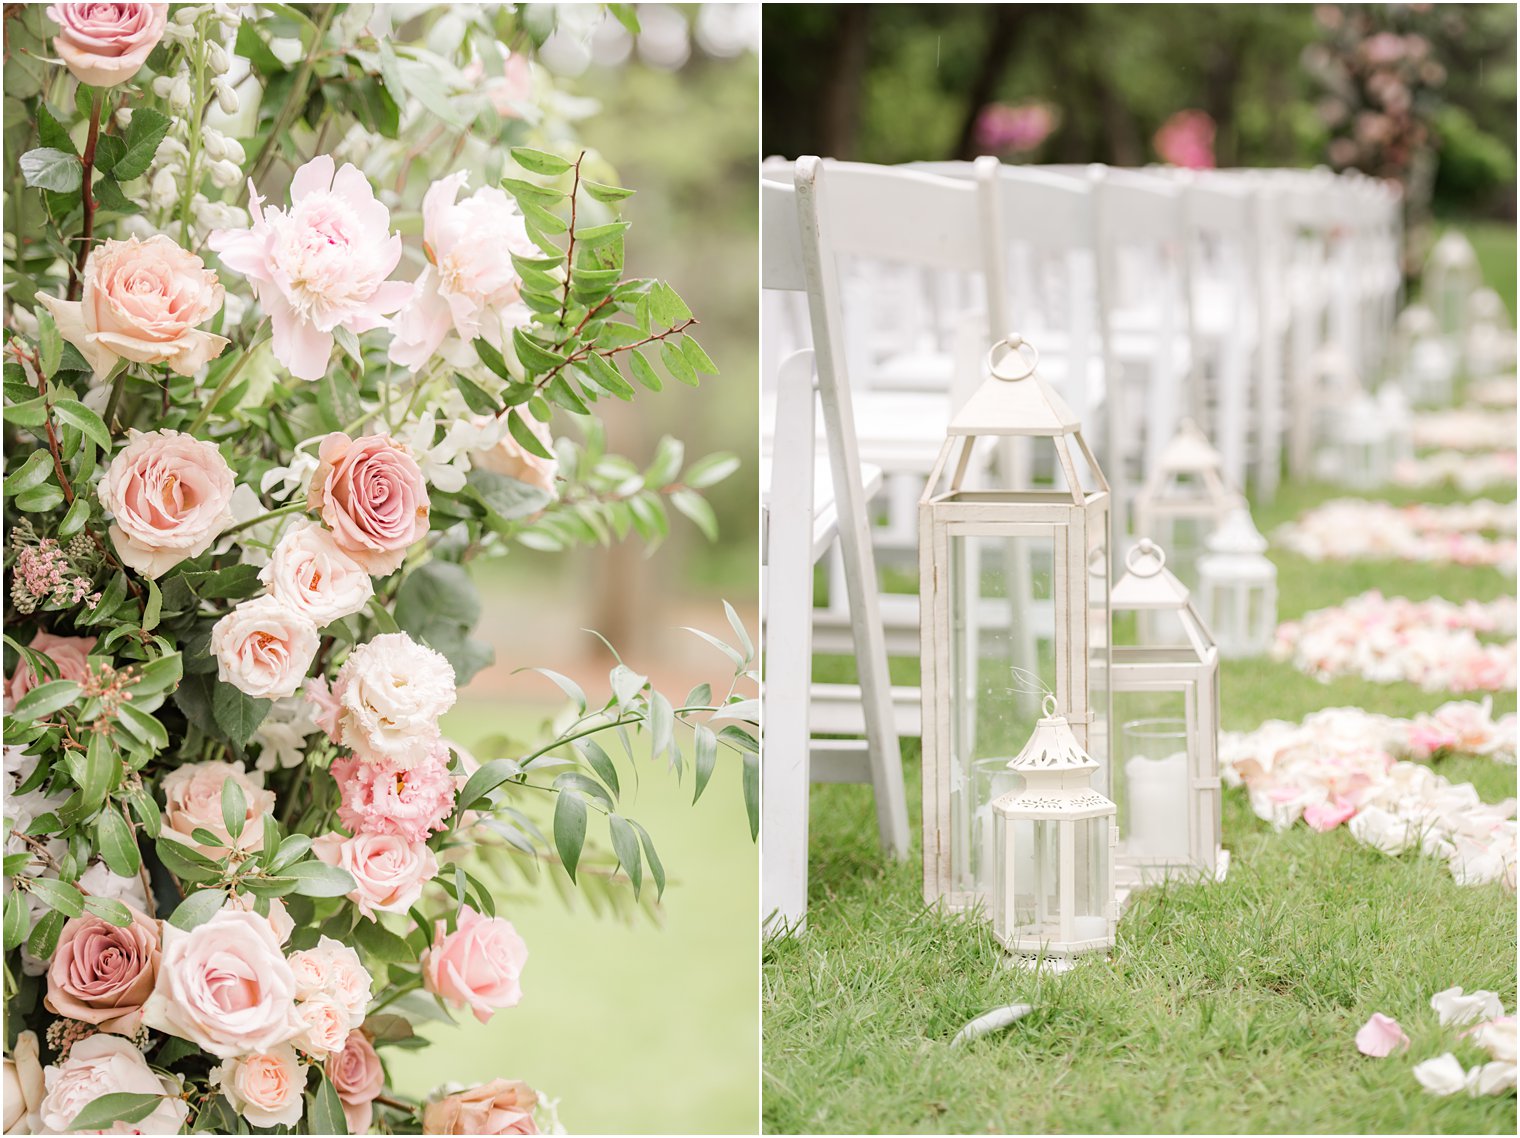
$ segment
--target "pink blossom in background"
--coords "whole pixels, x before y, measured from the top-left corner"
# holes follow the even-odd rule
[[[1189,109],[1176,112],[1162,125],[1153,138],[1153,145],[1162,160],[1172,165],[1190,169],[1211,169],[1215,167],[1214,144],[1216,129],[1213,119],[1203,110]]]
[[[983,107],[979,113],[974,129],[974,137],[978,148],[984,151],[1022,153],[1036,150],[1056,129],[1058,118],[1054,109],[1043,103],[1030,102],[1014,105],[994,103]]]

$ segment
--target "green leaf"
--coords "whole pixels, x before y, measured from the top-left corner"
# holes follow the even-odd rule
[[[716,484],[729,476],[739,469],[740,461],[737,456],[721,452],[706,456],[691,464],[684,473],[682,480],[685,485],[699,489],[706,488]]]
[[[82,496],[77,496],[75,500],[70,506],[59,526],[59,537],[70,537],[82,530],[90,518],[91,508],[88,499]]]
[[[51,958],[56,948],[66,917],[61,911],[49,910],[38,918],[26,942],[28,951],[37,958],[46,960]]]
[[[240,747],[247,742],[267,714],[272,704],[270,700],[250,697],[231,684],[218,681],[213,694],[212,709],[216,724],[225,734],[228,739]]]
[[[709,541],[716,541],[719,535],[718,522],[710,504],[695,491],[685,489],[674,492],[670,496],[671,504],[698,527]]]
[[[49,908],[63,914],[67,917],[80,917],[84,911],[83,896],[77,886],[54,878],[44,877],[36,877],[29,880],[28,890]]]
[[[39,329],[40,363],[44,376],[51,377],[56,373],[62,357],[63,341],[61,334],[51,313],[39,304],[35,314]]]
[[[620,863],[629,876],[636,898],[639,894],[642,886],[642,863],[639,841],[628,820],[615,813],[610,813],[608,817],[609,829],[614,850]]]
[[[40,141],[43,147],[63,151],[67,153],[77,155],[77,149],[74,145],[67,129],[61,125],[44,102],[38,101],[37,106],[37,118]]]
[[[29,907],[22,891],[18,889],[13,889],[4,896],[3,925],[3,951],[7,953],[24,943],[31,928],[31,921]]]
[[[685,334],[681,340],[680,347],[683,355],[694,371],[700,374],[715,376],[719,373],[715,364],[692,336]]]
[[[573,164],[554,154],[526,147],[513,147],[510,152],[513,159],[519,166],[531,172],[547,176],[556,176],[570,170]]]
[[[112,872],[124,877],[134,877],[141,869],[141,857],[130,826],[117,808],[108,806],[101,814],[96,824],[97,844],[102,857]]]
[[[468,492],[497,517],[508,521],[528,517],[541,511],[553,500],[553,494],[538,487],[498,473],[480,468],[474,468],[466,476]]]
[[[152,108],[140,104],[134,107],[132,117],[125,136],[126,151],[109,172],[118,181],[125,182],[141,176],[147,171],[172,122],[170,117]]]
[[[387,38],[379,38],[378,43],[379,68],[382,82],[398,106],[404,106],[406,101],[406,92],[404,78],[397,57]]]
[[[752,841],[758,837],[759,827],[760,797],[759,757],[752,753],[745,753],[743,757],[743,792],[751,831]]]
[[[686,385],[695,386],[699,384],[698,376],[679,348],[673,343],[667,340],[660,343],[660,357],[667,370],[673,378]]]
[[[471,774],[457,798],[456,808],[461,814],[508,780],[522,774],[523,770],[521,763],[514,759],[503,758],[486,762]]]
[[[666,881],[666,876],[664,868],[656,852],[652,839],[642,825],[629,818],[629,823],[639,834],[644,850],[644,855],[657,888],[657,899],[662,896]]]
[[[417,954],[411,949],[406,940],[387,929],[375,919],[361,919],[355,926],[352,934],[359,947],[368,955],[376,959],[391,963],[409,963],[416,960]],[[367,1028],[370,1023],[366,1021]]]
[[[535,375],[549,372],[564,364],[565,358],[545,348],[534,341],[524,333],[521,327],[513,328],[513,347],[518,358],[528,372]]]
[[[668,699],[658,691],[652,690],[648,698],[652,746],[651,758],[656,758],[671,751],[674,738],[674,718],[673,709]]]
[[[349,1131],[341,1103],[333,1083],[322,1073],[316,1091],[310,1095],[307,1116],[309,1133],[319,1135],[347,1135]]]
[[[150,578],[148,582],[149,596],[144,606],[144,612],[142,626],[143,632],[150,632],[157,627],[161,617],[163,600],[162,593],[156,581]]]
[[[162,836],[155,843],[155,850],[159,859],[170,872],[183,880],[196,882],[213,881],[221,876],[222,868],[197,850],[171,837]]]
[[[500,408],[496,398],[462,374],[454,373],[454,382],[469,409],[476,414],[494,415]]]
[[[53,406],[54,411],[61,420],[79,429],[109,455],[112,448],[112,440],[108,429],[100,416],[82,403],[68,399],[56,401]]]
[[[511,381],[513,378],[500,352],[483,338],[476,338],[471,342],[483,364],[500,378]]]
[[[31,489],[23,491],[15,496],[14,501],[17,507],[24,512],[35,513],[51,511],[64,502],[64,496],[60,487],[51,483],[45,483]]]
[[[656,281],[649,291],[650,312],[653,320],[666,327],[674,327],[692,318],[692,312],[675,290],[665,282]]]
[[[221,889],[203,889],[189,894],[178,904],[169,918],[169,923],[182,930],[189,931],[209,921],[226,904],[227,896]]]
[[[520,202],[524,200],[547,205],[555,204],[565,199],[566,195],[562,190],[537,185],[520,179],[510,178],[502,178],[500,184],[502,188]]]
[[[614,796],[619,796],[621,792],[619,781],[615,766],[606,751],[590,737],[574,741],[576,748],[583,756],[598,776],[611,790]]]
[[[55,680],[34,687],[16,702],[10,713],[14,718],[24,721],[30,721],[44,717],[75,702],[80,693],[80,684],[70,680]]]
[[[157,1108],[166,1096],[154,1094],[117,1092],[103,1095],[89,1102],[75,1117],[70,1127],[70,1132],[84,1132],[110,1130],[116,1122],[130,1124],[143,1120]]]
[[[167,730],[154,716],[129,702],[118,705],[117,711],[119,722],[134,736],[157,750],[167,747],[169,741]]]
[[[310,860],[298,863],[283,870],[281,875],[297,880],[295,892],[304,896],[319,897],[334,897],[343,896],[355,890],[356,885],[352,877],[343,869],[315,860]]]
[[[626,221],[618,221],[599,226],[581,229],[575,232],[575,240],[583,248],[592,249],[607,244],[620,237],[631,225]]]
[[[716,735],[710,728],[702,724],[697,724],[693,726],[695,748],[694,803],[699,800],[715,769],[718,750]]]
[[[83,899],[85,910],[117,927],[129,927],[133,922],[132,913],[123,902],[112,898],[87,896]]]
[[[39,486],[48,480],[54,473],[54,468],[49,451],[40,449],[32,452],[23,464],[4,480],[4,495],[9,496]]]
[[[82,188],[83,168],[80,158],[71,153],[47,147],[27,151],[18,160],[26,185],[56,192],[69,192]]]
[[[543,458],[553,458],[552,452],[521,417],[517,408],[513,408],[509,413],[508,422],[509,434],[522,446],[531,453]]]
[[[578,715],[584,716],[588,705],[587,698],[582,688],[571,678],[555,671],[541,667],[534,667],[527,670],[540,674],[551,680],[576,706]]]
[[[137,680],[132,689],[136,698],[141,698],[171,689],[178,683],[182,675],[183,660],[180,653],[176,652],[137,667]],[[124,594],[124,584],[121,589]]]
[[[641,26],[636,11],[635,5],[630,3],[607,3],[606,8],[631,35],[638,36],[641,32]]]
[[[663,382],[645,356],[639,350],[634,350],[629,353],[629,366],[635,380],[648,389],[657,392],[661,391],[663,387]]]
[[[223,783],[221,793],[221,810],[225,828],[235,844],[245,828],[247,809],[246,799],[237,779],[228,778]]]
[[[235,43],[235,53],[249,60],[255,70],[266,76],[282,73],[288,70],[281,60],[277,57],[255,30],[255,20],[245,18],[240,24]],[[381,41],[382,53],[388,46],[385,41]]]
[[[565,870],[573,882],[585,839],[587,822],[585,801],[577,791],[564,789],[559,795],[554,814],[553,827],[555,846]]]
[[[593,181],[582,179],[581,188],[595,200],[605,203],[613,203],[624,199],[634,194],[633,190],[621,187],[607,185]]]

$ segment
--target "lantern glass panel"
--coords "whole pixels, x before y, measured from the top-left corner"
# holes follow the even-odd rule
[[[1107,914],[1112,892],[1108,879],[1108,833],[1111,822],[1108,816],[1079,819],[1071,823],[1074,833],[1074,846],[1072,939],[1079,942],[1107,937]]]
[[[1089,722],[1084,744],[1086,751],[1100,763],[1092,784],[1101,793],[1107,794],[1110,781],[1110,751],[1112,682],[1110,671],[1112,613],[1110,599],[1111,580],[1109,575],[1110,557],[1107,500],[1106,495],[1099,503],[1088,507],[1088,658],[1087,671]]]
[[[1122,692],[1115,699],[1123,701],[1124,714],[1145,713],[1122,721],[1117,768],[1122,774],[1115,799],[1119,811],[1120,859],[1186,861],[1190,856],[1189,804],[1191,800],[1191,774],[1188,752],[1188,725],[1186,692],[1178,691]]]

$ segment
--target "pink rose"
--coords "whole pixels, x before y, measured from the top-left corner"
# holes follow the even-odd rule
[[[443,655],[413,640],[405,632],[379,635],[350,651],[331,690],[339,705],[340,742],[362,760],[400,771],[435,760],[441,739],[439,719],[457,699],[454,670]]]
[[[318,155],[297,170],[290,187],[290,211],[262,207],[262,200],[250,184],[251,229],[218,229],[207,240],[227,268],[246,276],[272,323],[274,356],[299,379],[318,380],[325,374],[334,343],[333,330],[341,326],[356,334],[387,325],[386,315],[401,307],[411,294],[411,284],[386,280],[403,254],[400,235],[389,232],[390,216],[363,173],[350,163],[337,170],[330,155]]]
[[[1374,1013],[1366,1024],[1356,1033],[1355,1043],[1361,1053],[1370,1057],[1382,1058],[1397,1050],[1408,1050],[1411,1041],[1396,1020],[1380,1013]]]
[[[556,480],[558,467],[557,458],[543,458],[527,450],[508,431],[503,430],[499,439],[493,446],[472,451],[469,457],[473,466],[512,478],[536,487],[557,496]],[[522,420],[553,455],[553,440],[549,424],[526,415]]]
[[[188,1117],[188,1105],[177,1097],[181,1091],[177,1080],[154,1073],[141,1052],[129,1041],[117,1035],[95,1034],[73,1044],[65,1060],[44,1070],[47,1093],[38,1107],[44,1133],[64,1134],[75,1133],[72,1122],[85,1107],[103,1095],[117,1093],[153,1094],[166,1096],[150,1115],[134,1124],[118,1123],[102,1133],[125,1134],[177,1134]]]
[[[320,1060],[343,1047],[352,1025],[348,1010],[329,995],[319,995],[300,1003],[299,1012],[306,1027],[293,1043],[303,1053]]]
[[[313,476],[308,495],[309,508],[319,513],[332,532],[335,544],[374,576],[385,576],[399,567],[405,557],[405,550],[428,533],[430,502],[426,482],[413,455],[403,446],[384,434],[352,439],[339,431],[326,436],[319,450],[319,467]]]
[[[43,1003],[54,1014],[96,1025],[100,1031],[132,1037],[142,1021],[141,1007],[154,989],[160,957],[160,923],[130,906],[132,924],[119,928],[92,914],[70,919],[64,925],[47,973],[48,990]]]
[[[305,1027],[295,1007],[295,977],[268,922],[254,913],[224,910],[215,913],[210,920],[187,933],[166,922],[163,927],[163,947],[157,985],[143,1010],[145,1023],[151,1028],[189,1040],[222,1059],[272,1049],[295,1038]]]
[[[342,757],[332,760],[331,771],[338,783],[342,800],[338,810],[340,822],[354,834],[395,835],[410,843],[424,843],[432,833],[445,830],[454,806],[456,790],[454,781],[447,769],[448,749],[440,743],[419,764],[404,768],[385,763],[366,762],[356,757]]]
[[[1345,798],[1337,797],[1332,802],[1314,805],[1305,809],[1303,815],[1305,822],[1312,828],[1320,832],[1327,832],[1346,821],[1356,813],[1356,806]]]
[[[369,573],[338,546],[331,533],[316,523],[307,523],[287,531],[276,547],[269,563],[261,570],[260,579],[276,597],[319,627],[362,610],[373,595],[373,585]]]
[[[354,1020],[362,1019],[369,1003],[373,981],[354,949],[333,938],[323,935],[315,947],[291,954],[288,961],[296,981],[296,997],[302,1001],[329,998],[342,1006]]]
[[[99,500],[114,519],[109,532],[123,563],[149,577],[157,578],[180,562],[203,553],[233,520],[231,501],[235,485],[234,474],[215,445],[178,431],[164,430],[143,433],[129,429],[129,443],[112,459],[98,487]]]
[[[284,901],[279,898],[270,898],[267,920],[278,942],[283,945],[287,942],[294,929],[294,923],[288,912]],[[222,909],[257,913],[253,895],[234,892],[227,897]]]
[[[514,201],[496,186],[482,187],[461,202],[455,199],[468,180],[468,173],[461,170],[434,183],[423,198],[423,243],[429,259],[418,278],[411,298],[394,320],[390,361],[416,371],[431,359],[451,331],[466,342],[482,336],[498,349],[512,328],[527,323],[533,314],[520,300],[521,280],[508,254],[537,257],[536,247],[528,236],[523,218]]]
[[[305,1071],[292,1047],[285,1043],[268,1051],[227,1059],[211,1071],[211,1084],[220,1090],[234,1110],[251,1124],[258,1127],[296,1126],[304,1112]]]
[[[422,1130],[423,1134],[466,1135],[538,1134],[538,1130],[532,1113],[537,1103],[537,1093],[524,1082],[498,1079],[468,1090],[449,1095],[424,1107]]]
[[[420,841],[410,841],[398,835],[360,832],[351,838],[333,832],[315,839],[312,852],[325,863],[343,868],[353,877],[358,887],[347,895],[365,916],[375,920],[378,912],[406,912],[420,897],[425,884],[438,873],[438,865],[435,853]]]
[[[146,239],[106,240],[91,252],[84,267],[82,301],[71,302],[40,293],[37,298],[52,314],[63,338],[74,345],[92,366],[96,380],[104,379],[121,359],[144,364],[167,364],[176,374],[192,375],[223,352],[230,340],[196,328],[221,310],[224,295],[215,273],[205,269],[199,257],[179,247],[172,239],[161,234]]]
[[[121,84],[134,76],[163,36],[167,22],[169,5],[165,3],[136,3],[70,2],[50,5],[46,15],[61,27],[53,42],[55,50],[69,70],[80,83],[103,88]]]
[[[269,699],[291,696],[300,690],[321,642],[317,627],[309,618],[286,604],[279,596],[266,595],[242,602],[214,624],[209,647],[218,660],[218,677],[252,697]]]
[[[385,1077],[383,1068],[374,1047],[361,1030],[350,1031],[345,1047],[327,1057],[325,1071],[343,1105],[350,1132],[354,1134],[366,1134],[372,1121],[372,1100],[383,1091]]]
[[[28,645],[31,649],[49,658],[58,666],[59,678],[79,682],[85,681],[90,675],[87,660],[97,641],[96,637],[57,636],[41,630]],[[7,695],[12,702],[18,700],[38,684],[38,678],[23,657],[18,664],[8,684]]]
[[[520,975],[527,957],[527,947],[510,922],[500,918],[489,918],[466,906],[461,912],[456,933],[446,934],[444,921],[437,922],[433,944],[423,954],[421,960],[425,988],[459,1007],[468,1006],[481,1023],[487,1022],[496,1010],[515,1006],[521,999]]]
[[[223,817],[221,801],[223,783],[230,779],[238,783],[246,803],[245,827],[236,844],[240,850],[257,851],[263,848],[263,817],[274,809],[275,793],[262,787],[262,775],[249,776],[242,765],[219,761],[185,764],[169,772],[161,783],[165,803],[161,836],[175,840],[213,858],[223,857],[233,844]],[[216,835],[223,844],[222,848],[203,846],[191,836],[198,827]]]

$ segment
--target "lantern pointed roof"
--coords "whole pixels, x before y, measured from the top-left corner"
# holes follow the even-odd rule
[[[1206,540],[1206,546],[1211,552],[1234,554],[1264,554],[1268,546],[1268,541],[1259,531],[1245,506],[1241,505],[1229,512],[1225,519]]]
[[[1130,551],[1126,558],[1126,574],[1113,586],[1110,596],[1111,607],[1118,612],[1145,609],[1182,609],[1187,605],[1190,595],[1187,586],[1165,567],[1165,552],[1148,538],[1142,538]]]
[[[1061,396],[1035,371],[1021,378],[1005,379],[996,375],[984,381],[952,418],[949,428],[950,435],[1010,435],[1055,437],[1077,433],[1080,429],[1080,420]]]
[[[1200,427],[1191,419],[1184,419],[1175,435],[1163,450],[1158,463],[1159,468],[1170,473],[1201,473],[1205,471],[1219,471],[1222,467],[1222,456],[1212,445]]]
[[[1034,731],[1018,755],[1009,762],[1007,769],[1025,773],[1037,772],[1054,773],[1097,770],[1100,764],[1081,747],[1065,717],[1054,714],[1055,702],[1053,697],[1047,696],[1045,702],[1045,716],[1037,721]]]

